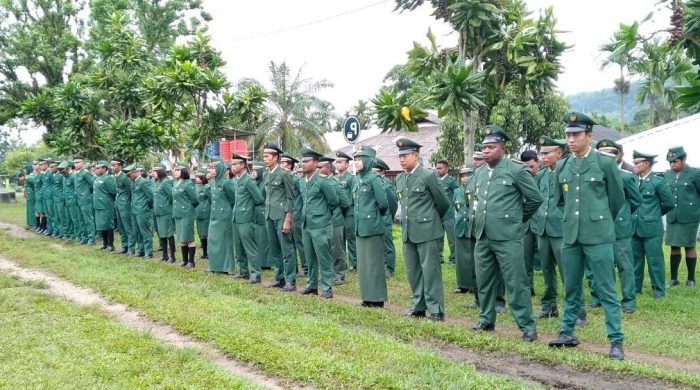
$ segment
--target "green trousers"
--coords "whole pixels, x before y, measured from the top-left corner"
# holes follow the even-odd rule
[[[54,220],[55,222],[55,228],[54,233],[62,235],[67,234],[65,230],[65,221],[66,217],[65,208],[65,201],[60,201],[58,202],[54,202],[55,216]]]
[[[665,265],[662,246],[663,242],[663,235],[653,237],[643,238],[633,235],[631,240],[634,265],[636,292],[641,293],[643,285],[644,277],[645,259],[648,266],[650,279],[654,296],[661,297],[665,297]]]
[[[133,248],[135,254],[153,255],[152,238],[152,231],[153,215],[151,210],[144,212],[132,213],[132,219],[134,250]]]
[[[35,196],[31,196],[26,198],[26,222],[27,226],[32,227],[36,226],[35,205]]]
[[[384,254],[385,270],[393,274],[395,270],[396,259],[396,255],[395,246],[393,240],[393,235],[392,224],[387,224],[389,225],[385,225],[384,244]],[[354,239],[352,245],[356,247],[356,242]],[[350,240],[348,240],[348,247],[350,247]]]
[[[95,225],[94,214],[92,205],[88,205],[82,206],[81,204],[80,208],[82,216],[83,224],[83,240],[90,244],[94,244],[95,240]]]
[[[551,308],[556,308],[557,302],[557,268],[561,263],[561,255],[562,237],[550,237],[545,234],[538,237],[538,250],[544,282],[544,292],[541,301],[542,310],[548,310]],[[560,268],[559,272],[563,279]]]
[[[302,234],[308,268],[307,284],[307,288],[314,289],[320,288],[324,291],[332,290],[333,283],[335,276],[334,268],[331,253],[331,243],[333,235],[333,226],[316,229],[302,228]]]
[[[64,215],[63,220],[63,235],[67,237],[72,237],[73,231],[73,222],[72,217],[70,211],[70,206],[66,203],[64,203],[63,210]]]
[[[636,308],[636,296],[634,268],[632,259],[631,238],[617,239],[613,246],[614,254],[614,260],[620,282],[620,286],[622,294],[622,298],[621,302],[623,308]],[[591,303],[601,303],[595,291],[591,291]]]
[[[483,237],[476,241],[475,252],[476,278],[478,290],[480,312],[479,321],[486,324],[496,324],[496,313],[495,309],[498,292],[498,271],[500,270],[505,286],[507,302],[518,326],[522,332],[535,330],[535,325],[532,315],[532,303],[529,285],[523,259],[523,240],[497,241]]]
[[[534,262],[536,255],[538,244],[537,237],[529,228],[525,233],[523,239],[524,259],[529,285],[531,289],[534,289]]]
[[[84,230],[84,226],[83,222],[82,215],[80,208],[76,203],[69,206],[69,212],[72,222],[72,229],[71,234],[72,238],[77,240],[82,239],[84,235],[83,230]]]
[[[444,295],[440,261],[438,255],[439,249],[437,240],[433,240],[421,243],[404,242],[402,246],[407,276],[412,292],[412,301],[413,305],[412,309],[416,311],[422,311],[429,310],[432,314],[444,313]]]
[[[562,244],[560,268],[563,274],[565,291],[564,304],[564,311],[561,322],[561,332],[573,336],[576,319],[581,312],[583,304],[583,289],[582,284],[585,264],[590,268],[593,278],[592,288],[600,299],[605,316],[605,322],[608,339],[611,342],[622,341],[624,337],[621,329],[620,304],[615,290],[613,266],[614,262],[613,244],[609,243],[593,245],[583,245],[578,242],[570,245]]]
[[[347,246],[347,250],[349,265],[350,267],[357,268],[357,259],[356,238],[355,231],[354,212],[348,211],[347,215],[345,215],[343,220],[344,230],[344,235],[346,242]],[[393,267],[392,270],[393,273]]]
[[[296,265],[294,253],[294,245],[292,233],[283,233],[282,230],[284,219],[275,220],[267,219],[266,224],[270,253],[275,269],[275,280],[284,282],[289,285],[296,285]],[[305,249],[309,248],[305,244]],[[304,256],[308,259],[308,254]]]
[[[449,250],[449,255],[448,260],[450,264],[455,264],[455,222],[453,217],[448,219],[442,220],[443,227],[446,233]],[[443,262],[443,256],[445,245],[445,241],[443,236],[441,239],[438,239],[439,258],[441,263]]]
[[[255,236],[254,223],[233,223],[234,250],[235,256],[239,264],[240,274],[254,276],[260,278],[261,274],[261,266],[259,261],[258,248]]]
[[[265,224],[254,224],[254,230],[256,241],[258,248],[258,261],[261,267],[261,268],[266,268],[274,266],[270,259],[270,250],[268,242],[268,238],[266,226]]]
[[[56,223],[56,213],[54,201],[50,198],[48,199],[44,198],[45,210],[45,215],[47,219],[47,229],[50,234],[57,234],[55,223]]]
[[[345,280],[345,274],[348,268],[346,261],[344,229],[343,225],[338,226],[333,226],[333,233],[331,245],[331,255],[333,260],[335,279],[338,280]]]
[[[470,290],[471,291],[476,291],[476,279],[474,257],[474,248],[475,240],[470,237],[456,237],[455,249],[456,253],[455,259],[456,279],[456,284],[457,288]]]
[[[302,226],[302,221],[294,221],[293,219],[291,233],[292,237],[294,250],[293,249],[295,267],[295,271],[298,271],[296,264],[300,265],[303,271],[307,271],[308,267],[306,262],[306,258],[304,249],[301,224]]]
[[[135,250],[134,233],[133,231],[134,229],[132,222],[131,211],[130,207],[121,206],[116,207],[117,223],[117,227],[119,231],[122,248],[126,248],[131,251]]]

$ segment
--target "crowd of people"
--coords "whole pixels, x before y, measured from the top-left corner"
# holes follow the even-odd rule
[[[26,166],[27,225],[38,234],[93,246],[99,236],[102,251],[115,251],[114,231],[120,232],[121,255],[153,258],[153,234],[158,235],[162,262],[176,263],[176,242],[180,247],[181,267],[195,268],[196,237],[209,272],[230,274],[260,284],[263,268],[275,270],[271,286],[287,292],[297,291],[297,277],[307,276],[301,294],[333,298],[333,286],[343,284],[347,272],[357,270],[362,307],[383,307],[388,298],[387,281],[394,274],[396,255],[392,234],[393,219],[400,219],[403,258],[412,295],[412,307],[405,315],[439,321],[446,319],[441,263],[455,264],[457,294],[473,293],[480,314],[473,331],[494,331],[497,313],[509,308],[526,342],[537,340],[536,319],[559,317],[557,284],[560,277],[564,287],[560,334],[548,344],[554,347],[578,345],[573,329],[586,325],[586,308],[603,307],[611,359],[624,359],[621,313],[634,314],[647,266],[653,297],[663,300],[666,288],[680,285],[678,273],[684,249],[688,288],[695,286],[696,240],[700,215],[700,171],[687,165],[684,147],[669,148],[666,158],[671,167],[661,176],[651,172],[657,156],[634,151],[634,167],[622,161],[623,147],[609,139],[592,145],[593,120],[575,111],[564,117],[566,140],[541,137],[537,150],[524,151],[518,160],[507,158],[505,144],[511,140],[499,126],[485,126],[472,163],[459,170],[459,182],[449,175],[449,162],[440,159],[434,171],[422,165],[420,145],[404,137],[396,141],[402,171],[392,183],[384,174],[391,170],[371,146],[358,145],[353,156],[338,151],[332,158],[305,147],[299,161],[271,142],[265,145],[260,162],[234,152],[230,161],[214,158],[206,166],[191,172],[188,164],[178,163],[170,169],[159,162],[150,171],[141,163],[128,164],[119,158],[91,163],[79,156],[69,160],[40,159]],[[545,282],[540,311],[533,313],[533,260],[538,258]],[[662,245],[664,233],[670,252],[671,275],[667,285]],[[592,301],[584,307],[583,280],[588,280]],[[621,297],[616,291],[616,279],[620,284]],[[443,250],[446,235],[449,250]]]

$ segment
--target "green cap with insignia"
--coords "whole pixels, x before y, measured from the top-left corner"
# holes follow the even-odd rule
[[[576,112],[570,112],[564,115],[563,120],[566,124],[566,133],[573,133],[587,131],[589,132],[593,130],[593,126],[597,124],[593,120],[584,114]]]
[[[402,155],[412,153],[418,153],[422,145],[419,144],[407,138],[400,138],[396,140],[396,145],[399,149],[399,155]]]
[[[128,174],[129,173],[135,170],[137,164],[135,163],[131,163],[133,164],[128,165],[122,169],[123,172]]]
[[[137,171],[145,171],[145,166],[142,164],[140,163],[136,163],[134,169]]]
[[[304,147],[301,151],[302,159],[302,161],[314,160],[318,161],[324,156],[320,153],[319,153],[312,149]]]
[[[282,149],[276,144],[268,142],[264,145],[263,152],[266,153],[271,153],[278,154],[280,155],[284,153]]]
[[[63,161],[58,165],[58,169],[62,169],[60,170],[66,169],[72,166],[72,162],[67,161]]]
[[[187,163],[181,161],[177,163],[173,166],[173,169],[188,169],[189,167]]]
[[[319,159],[319,166],[322,166],[331,165],[335,162],[335,158],[331,157],[323,156]]]
[[[123,165],[125,164],[125,160],[124,160],[119,157],[115,157],[117,156],[113,157],[112,158],[110,162],[112,164],[113,164],[117,163]]]
[[[605,152],[617,154],[623,152],[623,147],[619,144],[609,139],[601,139],[596,145],[596,149],[600,151]]]
[[[474,168],[472,166],[468,166],[466,167],[462,167],[459,172],[460,175],[465,174],[471,174],[474,172]]]
[[[79,162],[83,162],[84,160],[84,159],[81,155],[77,155],[73,157],[73,161],[74,163]]]
[[[683,147],[684,146],[674,146],[676,147],[672,147],[668,150],[666,158],[668,162],[671,162],[678,159],[682,159],[686,157],[686,153]]]
[[[374,165],[374,167],[375,167],[381,170],[386,171],[390,170],[390,168],[386,162],[381,159],[377,159]]]
[[[649,161],[653,163],[655,158],[658,156],[646,153],[641,152],[634,150],[633,153],[633,161],[637,162],[640,161],[645,161],[643,160]]]
[[[343,160],[347,161],[352,160],[352,157],[346,153],[342,151],[336,151],[335,156],[336,154],[336,160]]]
[[[496,125],[488,125],[483,128],[482,133],[484,137],[481,144],[504,143],[511,140],[503,129]]]
[[[165,165],[166,164],[160,163],[156,163],[153,168],[154,171],[165,170],[167,169]]]
[[[362,145],[358,145],[356,148],[356,152],[354,153],[354,157],[359,157],[363,156],[372,158],[376,158],[376,150],[373,148],[368,146]]]
[[[98,160],[94,166],[97,168],[104,167],[106,167],[110,164],[105,160]]]
[[[297,164],[299,161],[288,153],[283,153],[280,158],[280,161],[287,162],[293,164]]]
[[[248,158],[247,156],[244,156],[237,153],[232,153],[232,158],[231,162],[234,163],[246,163],[246,162]]]
[[[47,158],[47,162],[50,166],[52,165],[56,165],[60,162],[56,160],[55,160],[52,158]]]
[[[559,148],[564,151],[566,144],[563,144],[558,140],[553,139],[547,136],[541,136],[538,141],[540,148],[540,153],[548,153]]]

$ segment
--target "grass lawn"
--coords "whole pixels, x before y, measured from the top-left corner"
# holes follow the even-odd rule
[[[579,369],[596,369],[636,374],[700,387],[700,374],[692,369],[662,367],[633,361],[614,362],[599,354],[580,349],[552,350],[543,343],[528,344],[503,334],[475,334],[466,327],[448,323],[434,323],[405,318],[387,310],[368,310],[337,300],[328,301],[261,288],[227,278],[188,271],[153,261],[149,262],[98,252],[94,248],[71,244],[49,245],[55,241],[43,238],[21,239],[2,233],[0,237],[0,253],[24,266],[45,269],[73,282],[96,290],[113,301],[125,303],[137,308],[152,319],[170,324],[180,331],[213,343],[236,359],[253,363],[267,373],[321,387],[383,387],[460,388],[480,386],[508,388],[520,385],[508,379],[481,374],[468,365],[453,361],[425,347],[418,347],[413,343],[434,344],[452,343],[469,349],[502,352],[515,352],[528,359],[555,364],[563,363]],[[692,320],[700,317],[700,309],[696,308],[697,291],[681,287],[670,291],[667,299],[661,303],[643,295],[639,300],[639,311],[623,321],[627,349],[687,360],[697,365],[700,355],[696,348],[687,347],[700,341],[700,324]],[[469,297],[449,295],[454,283],[454,268],[444,266],[444,275],[448,317],[475,323],[478,311],[461,307]],[[390,299],[392,303],[408,307],[411,301],[399,248],[396,274],[390,281]],[[590,325],[576,333],[584,341],[606,344],[602,315],[599,309],[588,314]],[[21,225],[25,221],[22,205],[4,205],[0,206],[0,221]],[[335,289],[338,294],[357,297],[356,274],[350,274],[345,285]],[[558,320],[538,321],[539,332],[554,335],[558,329]],[[499,315],[499,326],[515,327],[510,314]],[[537,274],[537,292],[541,294],[542,276]]]
[[[115,322],[95,309],[83,307],[53,298],[37,289],[43,287],[37,283],[25,283],[0,273],[0,350],[0,388],[46,388],[59,389],[94,388],[237,388],[260,388],[216,366],[200,355],[198,351],[187,349],[180,349],[160,343],[149,336],[132,330]]]

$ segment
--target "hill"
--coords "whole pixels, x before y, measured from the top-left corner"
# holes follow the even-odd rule
[[[586,113],[590,113],[594,112],[600,114],[616,119],[619,115],[619,95],[615,93],[613,88],[607,88],[599,91],[583,92],[574,94],[567,96],[571,110]],[[635,81],[631,83],[630,92],[625,97],[625,123],[630,123],[638,111],[646,107],[638,104],[635,97],[640,87],[641,81]]]

